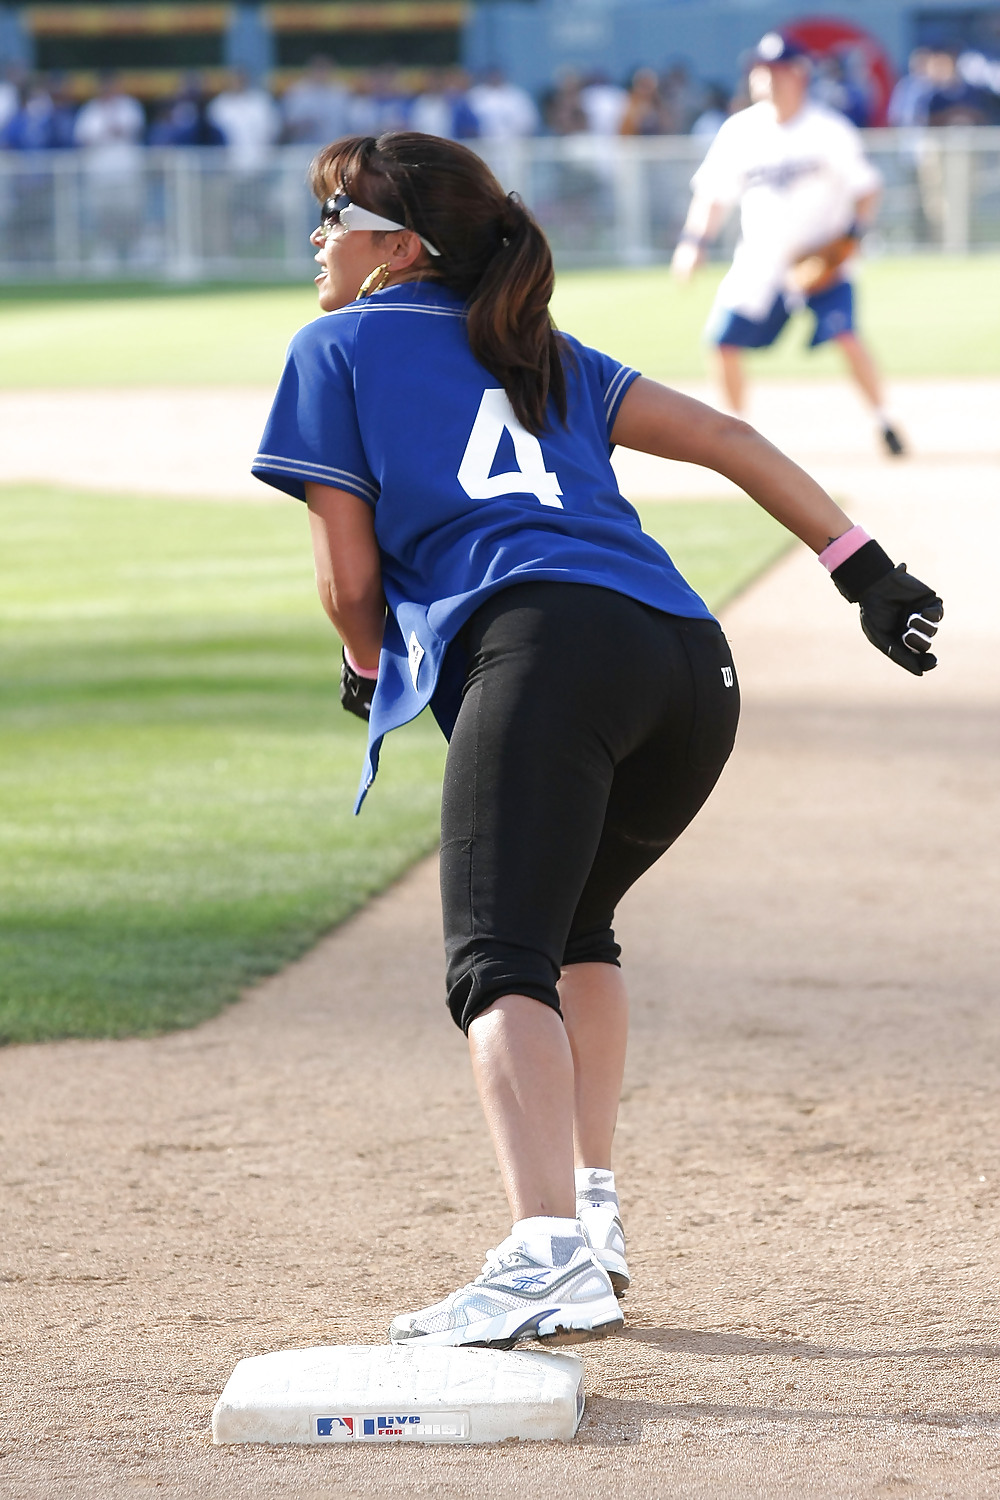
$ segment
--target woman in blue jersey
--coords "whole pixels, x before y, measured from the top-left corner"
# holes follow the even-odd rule
[[[679,835],[709,795],[733,746],[738,714],[736,671],[721,629],[619,492],[609,459],[614,443],[711,468],[729,477],[822,557],[842,592],[862,605],[862,625],[875,645],[916,675],[927,669],[941,602],[859,530],[815,482],[746,425],[667,389],[554,329],[548,312],[554,277],[548,244],[531,216],[471,151],[441,138],[398,133],[345,139],[322,150],[311,168],[322,220],[314,236],[321,317],[294,336],[254,472],[308,505],[321,601],[343,640],[342,702],[370,723],[359,802],[373,782],[383,736],[429,704],[449,739],[442,803],[441,873],[449,1010],[468,1036],[473,1068],[510,1204],[513,1227],[474,1280],[438,1304],[393,1320],[392,1340],[510,1347],[521,1338],[558,1342],[602,1336],[623,1326],[618,1298],[630,1283],[610,1153],[626,1050],[627,1002],[611,923],[618,899]]]

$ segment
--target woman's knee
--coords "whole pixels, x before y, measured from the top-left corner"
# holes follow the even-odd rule
[[[542,955],[495,955],[472,956],[449,964],[447,980],[449,1010],[457,1026],[467,1034],[472,1022],[502,996],[512,994],[523,995],[549,1007],[561,1016],[557,986],[558,969]]]
[[[620,946],[616,941],[609,922],[598,928],[587,928],[579,930],[571,930],[564,952],[563,967],[579,964],[590,963],[608,964],[618,967],[621,950]]]

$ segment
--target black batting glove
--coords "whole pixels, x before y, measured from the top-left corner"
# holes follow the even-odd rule
[[[346,652],[342,651],[342,662],[340,682],[340,701],[344,709],[358,717],[367,723],[369,721],[373,696],[377,679],[360,676],[347,661]]]
[[[898,665],[917,676],[935,668],[938,660],[929,650],[943,615],[943,602],[929,587],[906,572],[905,564],[893,565],[891,559],[875,541],[869,541],[833,570],[831,577],[841,594],[851,602],[859,603],[862,629],[869,641]]]
[[[905,564],[900,564],[890,573],[869,588],[860,600],[862,629],[869,640],[892,660],[915,675],[921,675],[937,666],[937,658],[929,650],[943,616],[943,603],[933,590],[906,572]]]

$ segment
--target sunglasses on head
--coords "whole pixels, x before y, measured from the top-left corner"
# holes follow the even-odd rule
[[[348,195],[344,193],[326,198],[321,208],[320,229],[327,237],[337,226],[345,230],[381,230],[406,229],[406,226],[370,211],[353,202]],[[440,257],[440,252],[422,236],[418,235],[421,243],[431,256]]]

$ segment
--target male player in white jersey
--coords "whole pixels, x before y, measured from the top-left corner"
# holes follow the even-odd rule
[[[858,131],[845,117],[808,99],[811,65],[804,48],[776,30],[765,35],[755,49],[749,82],[752,105],[724,122],[692,180],[693,198],[673,260],[673,272],[686,281],[703,259],[706,245],[717,235],[734,204],[741,205],[741,236],[731,267],[719,289],[706,332],[717,351],[719,375],[729,408],[740,414],[745,406],[744,349],[771,346],[795,310],[806,306],[816,319],[810,347],[834,340],[845,357],[850,372],[875,415],[884,447],[892,457],[903,454],[903,443],[885,413],[880,378],[871,353],[856,332],[849,263],[875,213],[880,192],[881,176],[864,155]]]

